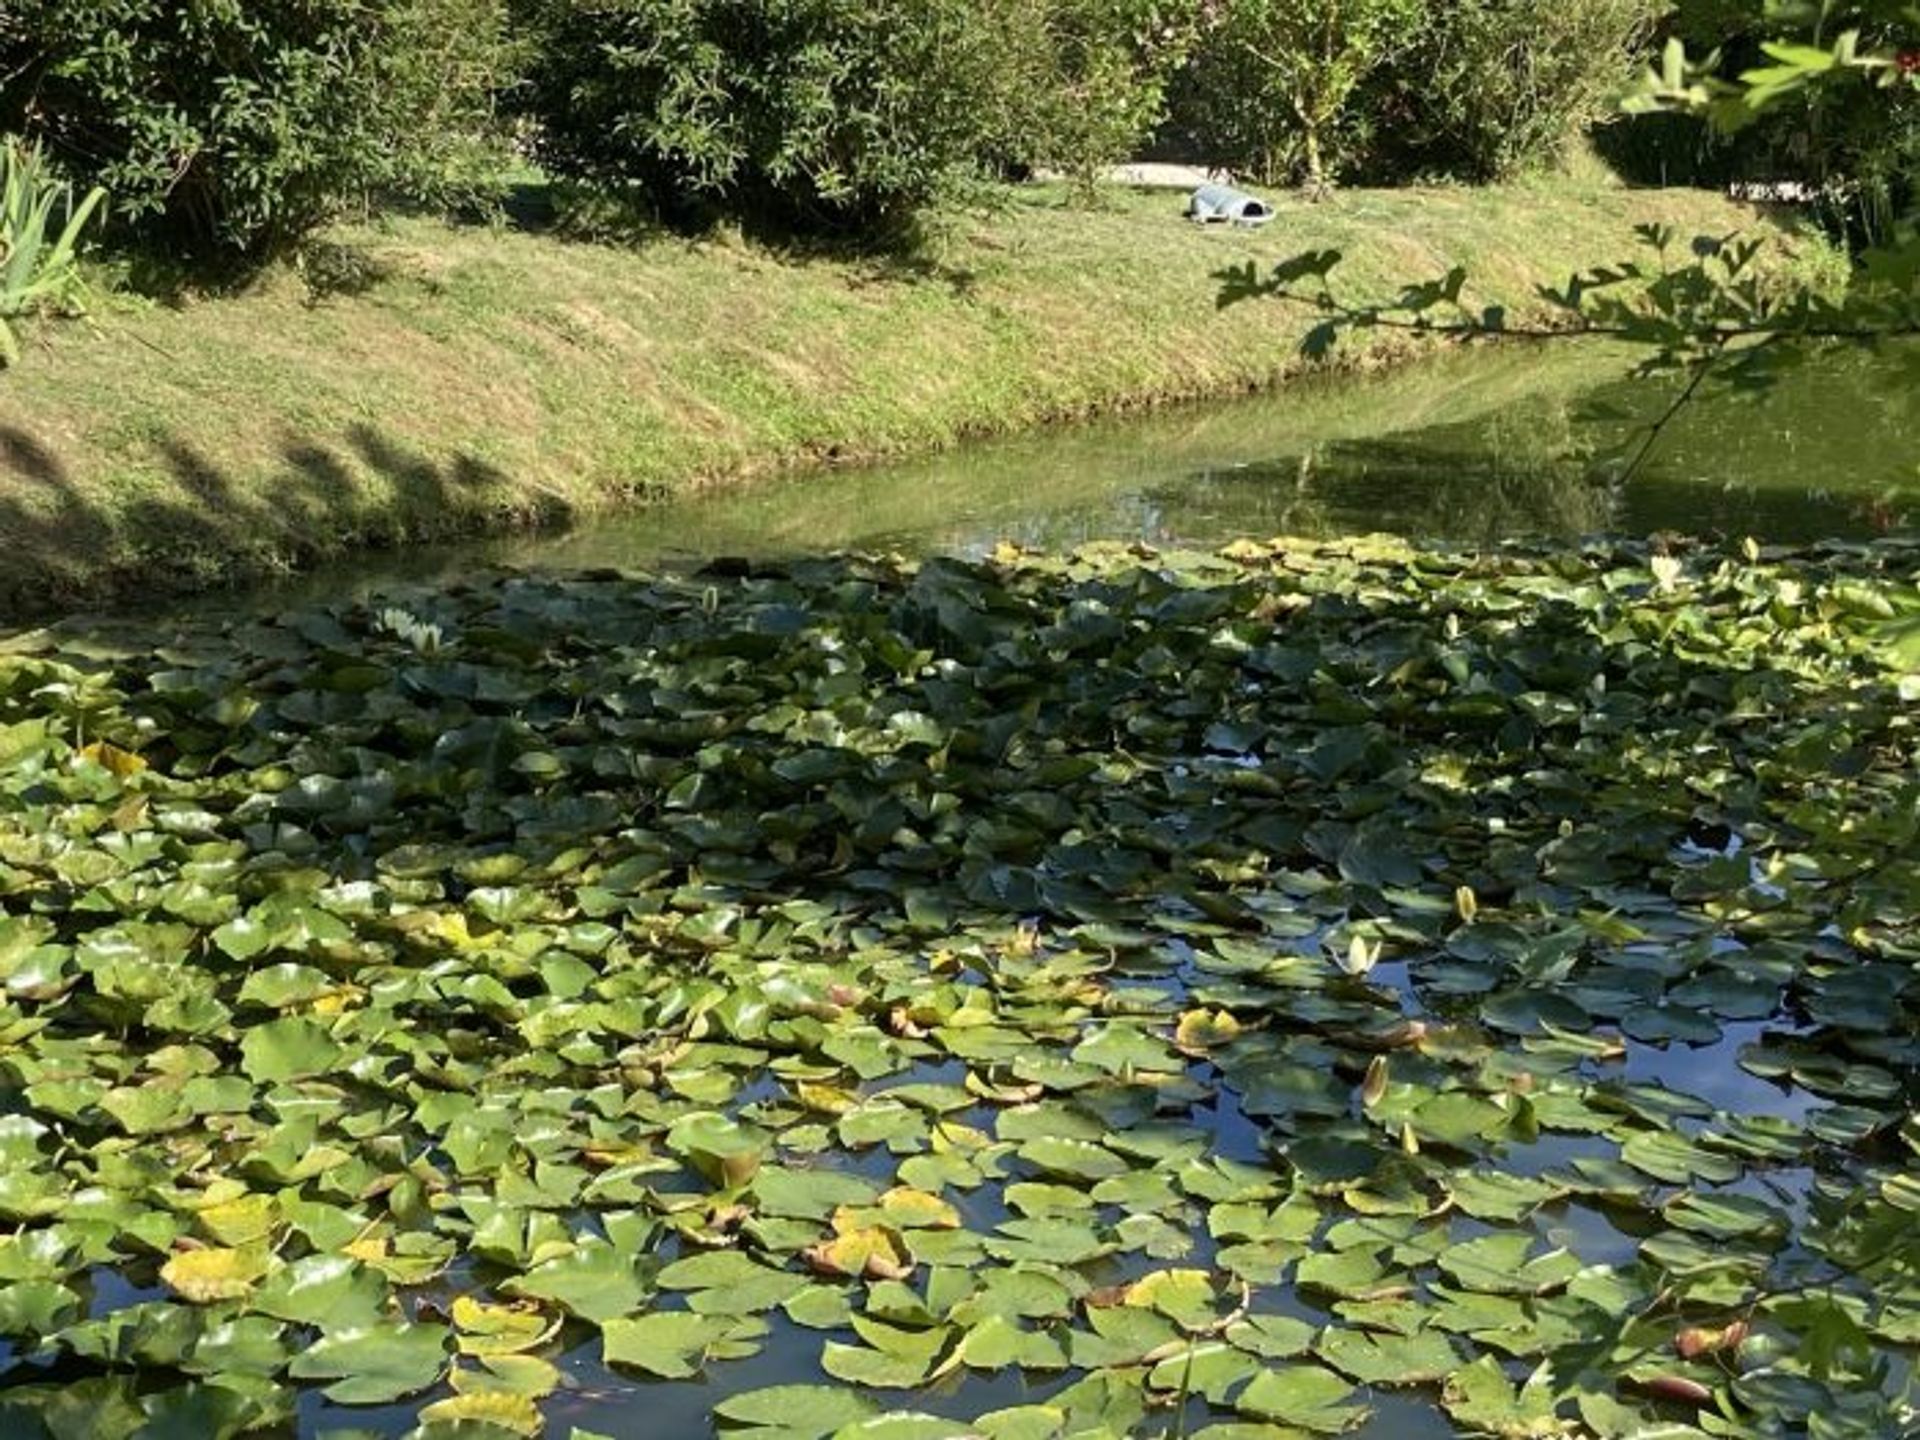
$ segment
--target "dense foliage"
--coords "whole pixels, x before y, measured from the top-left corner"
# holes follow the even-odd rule
[[[1502,179],[1550,164],[1574,138],[1613,112],[1632,75],[1656,10],[1652,0],[1486,0],[1441,5],[1424,0],[1375,0],[1335,7],[1289,0],[1221,0],[1206,7],[1202,42],[1176,90],[1175,119],[1182,144],[1195,153],[1268,181],[1339,174],[1375,183],[1417,178]]]
[[[1637,96],[1639,108],[1704,116],[1720,139],[1709,151],[1712,174],[1805,184],[1862,241],[1881,245],[1894,238],[1920,198],[1920,15],[1909,5],[1883,0],[1853,0],[1805,8],[1762,5],[1758,0],[1684,0],[1672,20],[1667,55]]]
[[[1379,163],[1393,173],[1441,175],[1476,181],[1505,179],[1556,160],[1567,145],[1598,123],[1613,118],[1661,6],[1658,0],[1464,0],[1429,7],[1429,22],[1419,39],[1362,102],[1381,139]]]
[[[666,580],[492,579],[406,600],[171,627],[163,643],[105,633],[24,638],[0,662],[0,1336],[0,1430],[12,1440],[229,1435],[288,1422],[351,1431],[351,1406],[425,1402],[428,1424],[521,1435],[679,1402],[754,1440],[1339,1433],[1379,1404],[1442,1410],[1461,1433],[1533,1437],[1732,1436],[1886,1440],[1915,1421],[1904,1383],[1920,1333],[1915,928],[1920,919],[1909,679],[1885,668],[1878,630],[1913,599],[1913,549],[1504,552],[1482,557],[1347,544],[925,562],[827,560]],[[763,1390],[730,1364],[773,1344],[813,1382]],[[969,1375],[1004,1388],[946,1390],[949,1419],[880,1420]]]
[[[112,192],[116,216],[169,245],[198,252],[259,252],[286,243],[347,205],[392,191],[442,201],[467,193],[489,167],[480,156],[501,50],[497,0],[195,0],[10,0],[0,11],[0,127],[41,140],[64,169]]]
[[[673,216],[739,212],[806,228],[882,227],[910,215],[987,154],[1006,148],[1016,125],[1008,110],[1013,88],[1008,69],[1019,6],[991,0],[536,0],[522,8],[532,29],[532,61],[525,95],[543,160],[557,172],[612,186],[637,185],[641,198]]]
[[[1317,0],[1221,0],[1211,9],[1203,40],[1186,80],[1182,119],[1214,158],[1239,166],[1267,184],[1297,178],[1322,187],[1364,150],[1373,137],[1373,116],[1354,102],[1363,85],[1388,62],[1418,47],[1429,18],[1426,0],[1362,0],[1334,7]]]
[[[1105,168],[1130,158],[1165,116],[1168,89],[1186,59],[1195,38],[1198,16],[1192,0],[1035,0],[1027,6],[1028,21],[1016,42],[1040,62],[1029,75],[1022,159],[1061,170],[1086,190]]]

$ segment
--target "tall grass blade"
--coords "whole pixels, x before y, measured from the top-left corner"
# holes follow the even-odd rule
[[[105,203],[105,191],[95,188],[76,203],[73,186],[52,176],[38,147],[15,140],[0,141],[0,367],[16,362],[19,354],[18,336],[5,320],[47,310],[78,312],[86,292],[79,264],[79,244],[84,231]],[[60,217],[58,235],[54,235],[55,217]]]

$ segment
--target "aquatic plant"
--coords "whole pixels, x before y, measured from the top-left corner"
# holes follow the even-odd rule
[[[1211,1440],[1345,1431],[1390,1391],[1425,1401],[1465,1435],[1889,1437],[1915,1420],[1905,1382],[1919,1330],[1915,931],[1920,889],[1910,694],[1879,633],[1914,601],[1920,549],[1627,548],[1450,553],[1365,542],[1237,546],[1216,556],[1117,547],[963,560],[830,559],[666,578],[477,578],[449,592],[246,619],[25,635],[0,660],[0,1434],[225,1436],[407,1399],[424,1424],[535,1436],[555,1413],[593,1422],[568,1376],[601,1362],[604,1405],[647,1404],[695,1377],[727,1435],[785,1439],[1152,1434],[1183,1395],[1205,1399]],[[808,1383],[731,1385],[729,1364],[776,1345],[799,1355]],[[1019,1375],[1025,1399],[972,1407],[968,1378]]]

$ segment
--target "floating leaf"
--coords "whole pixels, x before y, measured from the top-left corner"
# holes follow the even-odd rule
[[[246,1298],[268,1269],[265,1251],[208,1248],[177,1253],[161,1267],[161,1280],[186,1299],[201,1304]]]
[[[724,1319],[685,1312],[661,1312],[633,1318],[615,1318],[601,1322],[605,1358],[609,1364],[638,1369],[662,1378],[673,1379],[690,1377],[699,1371],[710,1348],[728,1335],[732,1324]]]
[[[342,1404],[385,1404],[433,1387],[446,1369],[448,1332],[440,1326],[415,1323],[396,1323],[326,1333],[295,1355],[288,1370],[295,1378],[333,1380],[324,1390],[328,1398]]]

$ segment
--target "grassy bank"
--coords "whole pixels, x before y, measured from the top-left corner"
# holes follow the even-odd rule
[[[239,295],[169,307],[116,299],[89,325],[47,332],[0,387],[0,610],[40,609],[150,586],[200,586],[291,569],[355,549],[578,518],[703,482],[785,466],[919,449],[1068,416],[1268,386],[1296,367],[1302,318],[1259,304],[1215,312],[1213,270],[1324,245],[1347,252],[1342,284],[1375,290],[1461,262],[1472,266],[1479,299],[1524,310],[1536,285],[1628,251],[1634,224],[1657,219],[1690,234],[1764,226],[1756,212],[1704,194],[1555,186],[1346,193],[1323,205],[1286,202],[1265,232],[1200,231],[1179,220],[1176,193],[1126,193],[1096,214],[1063,210],[1055,192],[1019,191],[1000,209],[953,219],[913,264],[789,254],[728,237],[616,247],[407,218],[337,234],[352,285],[317,298],[311,278],[282,270]]]

